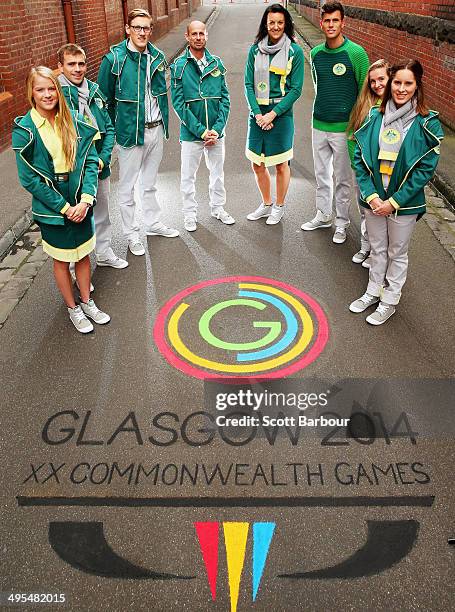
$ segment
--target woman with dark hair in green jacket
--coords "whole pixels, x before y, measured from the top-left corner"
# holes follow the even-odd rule
[[[59,82],[53,71],[46,67],[41,66],[31,69],[27,79],[27,96],[32,108],[26,115],[15,119],[12,137],[12,144],[15,151],[19,178],[23,187],[32,194],[32,215],[41,229],[43,250],[53,258],[55,280],[67,306],[70,319],[79,332],[86,333],[94,330],[89,318],[99,324],[107,323],[111,317],[98,309],[90,295],[90,279],[91,275],[89,253],[95,248],[95,236],[92,209],[97,192],[99,159],[93,141],[99,136],[98,131],[69,110]],[[80,305],[76,305],[69,268],[70,262],[75,262],[75,271],[81,299]]]
[[[365,209],[366,223],[371,246],[369,281],[365,294],[350,304],[350,312],[359,313],[378,303],[376,310],[365,319],[371,325],[381,325],[395,313],[407,275],[409,242],[416,222],[425,212],[425,197],[424,188],[433,176],[440,156],[440,143],[444,135],[436,112],[428,110],[425,104],[422,80],[423,68],[418,60],[408,60],[393,65],[380,108],[371,109],[368,119],[354,135],[357,144],[354,156],[355,171],[360,191],[360,205]]]
[[[262,201],[258,208],[246,216],[250,221],[266,217],[266,224],[271,225],[279,223],[283,215],[285,201],[290,179],[289,161],[293,156],[294,125],[293,114],[293,105],[301,94],[304,75],[304,58],[302,49],[294,41],[294,27],[289,12],[279,4],[273,4],[264,11],[254,45],[250,49],[245,70],[245,93],[250,111],[246,149],[246,156],[251,162]],[[276,202],[272,205],[270,166],[276,166]]]

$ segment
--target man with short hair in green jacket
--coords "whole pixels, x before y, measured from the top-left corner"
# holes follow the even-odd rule
[[[78,45],[69,43],[62,46],[58,51],[58,65],[62,72],[58,78],[70,109],[81,114],[86,122],[99,130],[100,138],[94,142],[99,158],[99,175],[97,195],[97,204],[94,210],[94,216],[96,236],[96,260],[98,266],[108,266],[119,269],[125,268],[129,265],[127,261],[115,255],[111,246],[111,224],[109,212],[110,177],[111,171],[110,167],[112,151],[115,140],[115,132],[107,110],[106,101],[97,84],[86,78],[87,66],[85,51]]]
[[[163,139],[168,137],[168,104],[165,74],[166,62],[164,54],[149,42],[153,21],[151,15],[145,9],[134,9],[128,13],[128,22],[125,27],[128,39],[112,47],[102,60],[98,76],[98,83],[107,100],[110,115],[115,127],[119,164],[119,185],[118,196],[124,234],[128,241],[128,249],[135,255],[145,255],[145,249],[141,241],[135,214],[134,187],[138,184],[142,205],[142,213],[146,234],[153,236],[175,237],[179,235],[178,231],[161,223],[160,206],[156,197],[156,182],[163,151]]]
[[[197,227],[197,203],[195,197],[196,174],[203,154],[210,174],[209,188],[211,215],[226,225],[232,225],[235,221],[224,208],[226,197],[224,185],[224,164],[225,152],[224,135],[230,107],[230,101],[225,79],[226,70],[220,58],[209,53],[206,48],[207,34],[205,23],[194,21],[187,25],[186,39],[189,44],[185,51],[171,66],[171,96],[174,109],[180,120],[181,164],[181,190],[183,203],[184,223],[186,231],[195,231]]]
[[[301,228],[306,231],[330,227],[332,223],[332,215],[333,183],[335,178],[335,231],[333,237],[333,243],[342,244],[346,239],[346,228],[350,225],[349,210],[351,200],[352,178],[346,131],[350,115],[368,71],[369,61],[366,51],[359,45],[346,38],[343,34],[344,22],[344,8],[340,2],[330,1],[322,5],[320,26],[326,38],[325,43],[315,46],[311,52],[311,69],[315,90],[312,125],[312,144],[315,175],[317,184],[316,195],[316,216],[310,221],[303,224]]]

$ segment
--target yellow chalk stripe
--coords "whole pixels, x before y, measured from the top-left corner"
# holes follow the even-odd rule
[[[244,563],[249,527],[249,523],[235,522],[224,522],[223,524],[227,563],[229,587],[230,588],[231,612],[236,612],[239,594],[240,581]]]
[[[169,339],[175,350],[184,358],[191,363],[210,370],[214,370],[223,372],[244,373],[256,372],[270,370],[290,361],[302,353],[306,349],[312,338],[314,328],[312,320],[308,312],[299,301],[292,296],[274,287],[249,283],[239,283],[239,289],[254,289],[271,293],[280,297],[292,305],[300,317],[303,327],[302,335],[292,349],[287,352],[273,359],[258,363],[242,365],[232,364],[227,364],[206,359],[195,354],[186,347],[180,338],[178,328],[179,321],[185,311],[189,308],[189,304],[182,303],[178,306],[169,319],[168,328]]]

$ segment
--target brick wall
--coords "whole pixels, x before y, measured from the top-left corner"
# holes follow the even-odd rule
[[[389,11],[401,11],[399,12],[438,17],[438,18],[455,20],[455,6],[453,0],[429,0],[423,1],[397,0],[343,0],[343,4],[353,6]]]
[[[426,36],[422,36],[370,22],[346,17],[345,34],[352,40],[363,46],[367,51],[371,61],[383,57],[392,63],[404,58],[417,58],[424,66],[424,83],[427,100],[430,106],[440,112],[442,120],[455,129],[455,45],[435,40]],[[432,17],[450,14],[451,20],[455,18],[455,8],[453,0],[432,0],[425,2],[405,2],[398,0],[344,0],[344,6],[360,7],[370,9],[413,13]],[[319,28],[319,10],[296,3],[297,10]]]
[[[85,49],[89,61],[88,78],[95,79],[97,75],[98,66],[103,56],[109,47],[108,30],[108,25],[106,19],[104,0],[73,0],[72,7],[77,43]]]
[[[121,2],[118,0],[104,0],[106,20],[108,26],[108,41],[109,47],[121,40],[124,34],[124,29],[123,16]]]
[[[0,23],[0,151],[10,146],[11,125],[14,117],[22,114],[28,110],[28,104],[25,97],[25,78],[32,65],[43,64],[55,69],[57,65],[56,50],[63,44],[68,42],[61,0],[1,0]],[[73,13],[76,42],[86,50],[89,60],[88,78],[96,77],[100,60],[109,47],[123,39],[124,31],[122,4],[121,0],[72,0],[71,4]],[[145,8],[151,12],[155,20],[155,25],[152,40],[156,41],[173,27],[188,16],[188,3],[181,0],[128,0],[128,10],[135,8]],[[202,0],[193,0],[193,10],[200,6]]]
[[[28,104],[25,98],[25,80],[31,66],[41,64],[55,66],[55,50],[66,41],[66,34],[60,0],[3,0],[0,15],[0,89],[0,150],[10,145],[10,136],[12,121],[15,116],[22,114],[27,110]]]

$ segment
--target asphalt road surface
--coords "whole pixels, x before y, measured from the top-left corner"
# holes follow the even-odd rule
[[[86,337],[73,331],[53,280],[49,261],[0,332],[2,376],[2,605],[33,593],[32,602],[15,604],[21,609],[205,611],[242,610],[453,610],[454,549],[446,541],[455,535],[453,466],[454,280],[453,262],[423,222],[418,224],[411,246],[409,276],[397,314],[385,325],[374,329],[348,310],[349,303],[364,292],[368,272],[350,261],[358,245],[357,223],[351,225],[345,245],[333,245],[330,230],[302,233],[299,225],[313,216],[315,190],[310,137],[312,86],[307,65],[304,92],[295,109],[296,134],[291,183],[284,221],[273,228],[244,218],[260,202],[245,153],[247,110],[243,94],[244,62],[264,5],[224,5],[209,34],[209,49],[222,57],[227,67],[232,106],[226,141],[226,208],[237,220],[230,228],[209,216],[206,168],[198,173],[199,225],[195,234],[184,231],[179,192],[179,146],[174,115],[158,182],[165,222],[182,230],[180,239],[148,238],[146,257],[129,256],[127,270],[97,269],[94,276],[96,302],[110,313],[112,322]],[[126,256],[117,209],[117,175],[113,173],[112,198],[116,251]],[[244,422],[228,423],[226,419],[244,417]]]

